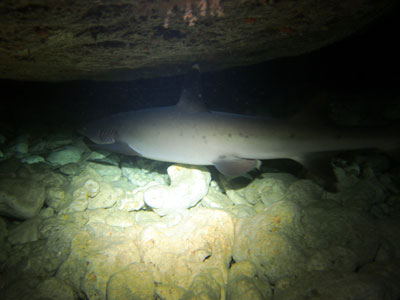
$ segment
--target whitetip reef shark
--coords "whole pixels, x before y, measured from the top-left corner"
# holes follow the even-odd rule
[[[261,166],[260,160],[275,159],[291,159],[297,161],[317,175],[323,173],[332,168],[327,159],[332,157],[332,152],[368,148],[378,148],[384,150],[398,149],[400,144],[395,132],[387,131],[342,127],[320,126],[292,120],[263,118],[229,113],[209,111],[202,102],[199,95],[184,88],[178,103],[173,106],[159,107],[127,112],[122,112],[88,124],[82,131],[90,140],[107,150],[130,155],[139,155],[146,158],[160,161],[196,165],[214,165],[223,175],[238,176]]]

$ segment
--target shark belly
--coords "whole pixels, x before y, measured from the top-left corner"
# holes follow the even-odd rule
[[[239,135],[234,133],[234,128],[228,128],[230,121],[227,119],[222,121],[216,116],[210,113],[187,115],[182,115],[178,112],[171,111],[166,114],[155,116],[151,116],[152,122],[141,122],[141,125],[135,123],[127,127],[121,135],[123,140],[133,149],[144,157],[157,160],[198,165],[212,165],[216,161],[222,158],[243,156],[243,147],[249,138],[250,133]]]

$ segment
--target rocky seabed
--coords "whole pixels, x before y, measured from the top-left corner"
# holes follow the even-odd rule
[[[0,224],[0,298],[4,300],[27,299],[31,300],[116,299],[166,299],[229,299],[233,300],[346,299],[390,300],[400,298],[400,211],[399,172],[389,172],[387,158],[378,154],[371,154],[341,168],[334,168],[339,180],[338,193],[329,193],[310,180],[299,179],[287,173],[265,173],[256,178],[250,176],[232,179],[213,174],[205,167],[177,165],[89,150],[80,137],[70,134],[54,134],[43,137],[27,134],[10,141],[0,136]]]

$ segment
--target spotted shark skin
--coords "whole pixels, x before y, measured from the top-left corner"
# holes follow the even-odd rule
[[[139,155],[153,160],[194,165],[213,165],[224,175],[235,176],[240,175],[260,166],[260,160],[273,159],[292,159],[311,169],[319,168],[326,157],[331,157],[332,152],[369,148],[378,148],[387,150],[399,148],[399,139],[393,130],[364,130],[355,128],[324,126],[317,126],[296,121],[255,117],[221,112],[215,112],[209,111],[195,99],[191,99],[190,93],[183,91],[181,98],[177,105],[165,107],[160,107],[120,113],[88,124],[82,131],[90,140],[108,150],[130,155]]]

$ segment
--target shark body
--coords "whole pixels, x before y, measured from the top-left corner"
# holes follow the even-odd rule
[[[309,168],[320,167],[321,158],[325,159],[326,155],[336,151],[350,150],[368,148],[379,148],[385,150],[397,149],[399,145],[398,138],[391,132],[353,129],[327,126],[316,126],[293,121],[253,117],[251,116],[209,111],[202,105],[188,97],[188,93],[183,92],[178,105],[120,113],[101,120],[95,121],[87,126],[82,132],[95,143],[108,150],[132,155],[138,155],[151,159],[162,161],[195,165],[213,165],[224,175],[235,176],[245,173],[260,166],[260,160],[285,158],[294,160]]]

